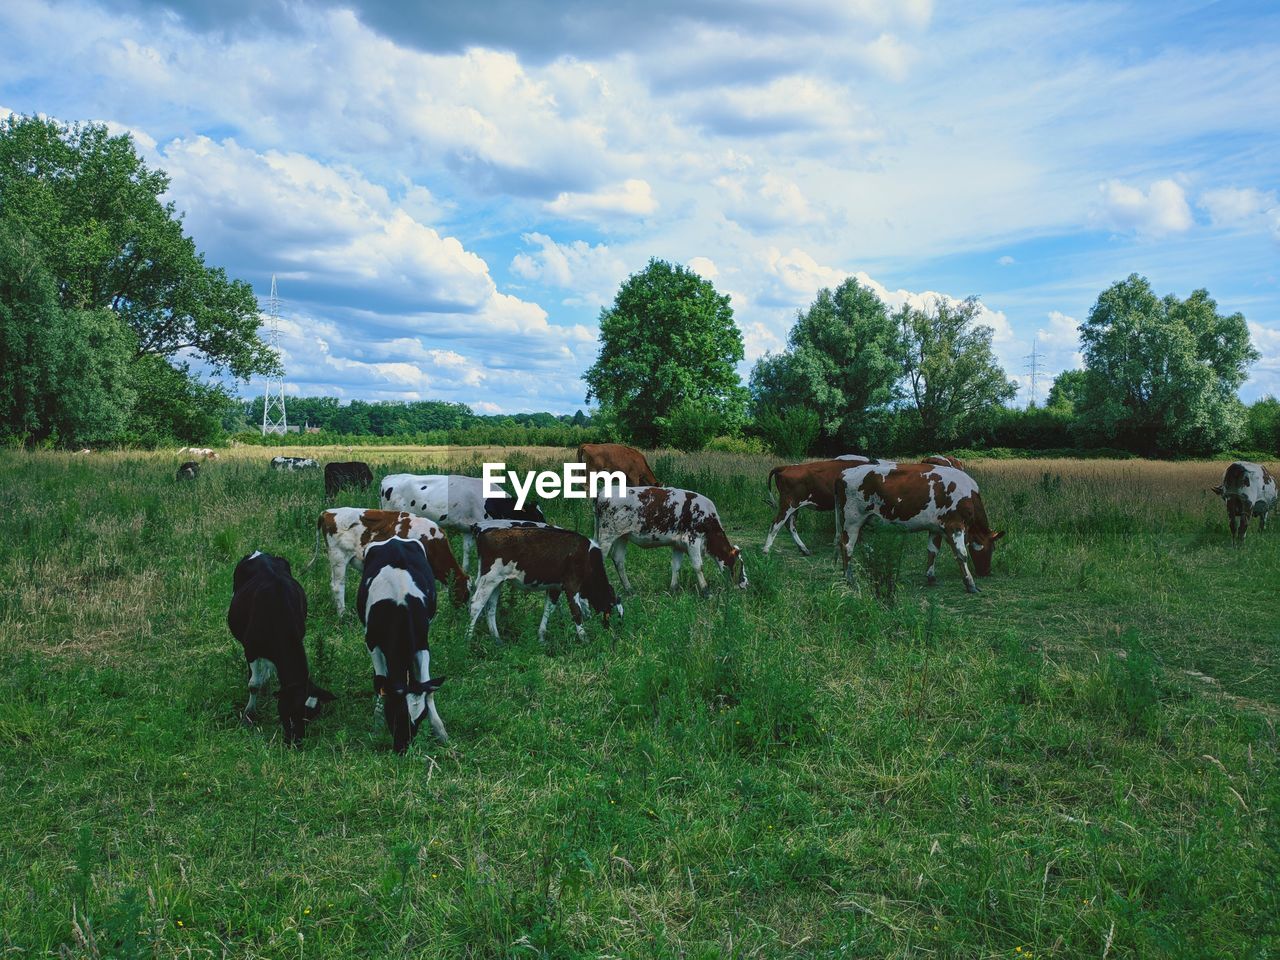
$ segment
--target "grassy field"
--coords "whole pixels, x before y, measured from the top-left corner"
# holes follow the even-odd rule
[[[658,477],[711,495],[748,562],[749,591],[725,590],[666,594],[669,554],[632,548],[628,569],[638,589],[622,624],[577,643],[562,606],[543,649],[534,638],[542,604],[532,595],[505,595],[499,617],[506,644],[464,637],[465,613],[444,601],[432,631],[433,670],[450,676],[436,700],[453,742],[443,748],[425,733],[399,758],[371,708],[368,659],[356,620],[335,620],[323,560],[307,571],[322,494],[321,477],[268,472],[269,450],[230,450],[193,484],[175,484],[176,454],[0,454],[0,811],[0,956],[189,957],[1274,957],[1280,949],[1280,764],[1277,759],[1280,529],[1230,547],[1222,503],[1207,493],[1223,464],[1045,461],[973,464],[995,527],[1009,531],[978,597],[964,595],[954,562],[939,559],[940,587],[924,587],[925,538],[875,534],[855,588],[845,587],[830,552],[831,518],[806,513],[800,527],[816,556],[802,559],[784,533],[768,558],[758,552],[772,511],[761,499],[769,460],[728,455],[656,456]],[[257,547],[289,557],[312,602],[307,646],[317,680],[340,695],[294,752],[283,748],[271,705],[257,729],[239,724],[248,670],[224,623],[234,562]],[[362,450],[378,474],[476,460],[478,451]],[[588,505],[559,502],[551,519],[590,532]],[[506,452],[513,467],[556,462],[564,451]],[[346,452],[306,449],[304,455],[347,460]],[[343,503],[377,505],[375,491]]]

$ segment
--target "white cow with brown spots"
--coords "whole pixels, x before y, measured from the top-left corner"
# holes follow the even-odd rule
[[[1243,543],[1251,516],[1259,517],[1259,528],[1265,532],[1268,514],[1277,507],[1278,492],[1276,480],[1265,466],[1252,462],[1239,461],[1231,463],[1225,473],[1222,483],[1212,488],[1213,492],[1222,498],[1226,506],[1233,541],[1238,545]]]
[[[944,537],[951,544],[969,593],[979,592],[969,566],[971,558],[978,576],[989,576],[994,545],[1005,533],[991,531],[977,483],[967,473],[949,466],[925,464],[867,464],[842,471],[834,490],[836,524],[846,580],[850,577],[850,555],[859,542],[864,526],[872,520],[906,531],[926,531],[930,534],[928,574],[929,585],[936,583],[935,561]]]
[[[632,591],[625,567],[626,545],[631,541],[643,548],[668,547],[672,550],[671,571],[671,591],[677,590],[679,571],[684,557],[688,556],[704,596],[710,591],[702,569],[704,556],[709,556],[738,588],[746,588],[748,581],[740,550],[730,542],[721,524],[716,507],[710,499],[693,491],[661,486],[628,487],[624,497],[599,496],[595,501],[596,537],[602,549],[612,560],[624,590]]]

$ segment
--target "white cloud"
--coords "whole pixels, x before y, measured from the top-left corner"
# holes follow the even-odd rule
[[[1001,266],[1008,266],[1013,264],[1016,262],[1015,258],[1009,255],[1003,255],[997,259],[996,263]]]
[[[617,217],[642,217],[653,213],[658,205],[649,183],[642,179],[631,178],[616,185],[606,187],[587,193],[561,192],[556,199],[545,205],[546,211],[561,216],[582,219],[611,219]]]
[[[1280,240],[1280,206],[1275,191],[1262,191],[1255,188],[1222,188],[1205,191],[1201,196],[1198,205],[1209,214],[1211,222],[1217,226],[1269,229],[1276,238]]]
[[[868,63],[892,80],[901,81],[906,79],[911,65],[918,57],[918,52],[911,46],[903,42],[893,34],[887,32],[882,34],[873,42],[863,48],[862,54]]]
[[[604,243],[593,245],[581,240],[559,243],[542,233],[523,234],[523,241],[537,249],[517,253],[511,263],[511,270],[522,278],[573,291],[575,296],[572,300],[592,307],[608,304],[628,271],[626,263]]]
[[[1193,220],[1183,187],[1171,178],[1154,181],[1145,193],[1139,188],[1113,180],[1106,181],[1098,187],[1102,197],[1099,215],[1104,222],[1117,229],[1153,236],[1184,232],[1192,226]]]
[[[781,227],[794,228],[819,222],[824,218],[815,210],[797,184],[771,171],[760,175],[727,174],[712,181],[724,196],[723,213],[727,218],[747,227],[766,230]]]
[[[719,270],[716,265],[711,259],[701,256],[697,256],[690,259],[687,264],[690,269],[701,277],[707,280],[713,280],[719,276]]]

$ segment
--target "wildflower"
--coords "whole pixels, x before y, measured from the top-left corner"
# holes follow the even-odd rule
[[[179,920],[175,924],[179,927],[183,927],[184,925],[183,921]]]
[[[303,912],[305,914],[303,915],[308,915],[312,912],[310,908],[305,908]]]
[[[437,879],[439,875],[437,874],[439,873],[432,873],[431,875],[432,879]]]

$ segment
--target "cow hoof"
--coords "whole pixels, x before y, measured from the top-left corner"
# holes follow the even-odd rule
[[[930,587],[936,587],[938,583],[936,576],[927,577],[926,585]]]
[[[812,551],[806,548],[800,548],[800,552],[803,556],[807,557],[812,555]]]
[[[966,590],[971,594],[978,594],[980,591],[976,584],[966,585]]]
[[[241,718],[242,724],[247,727],[253,727],[255,724],[255,715],[248,713],[242,713]]]

